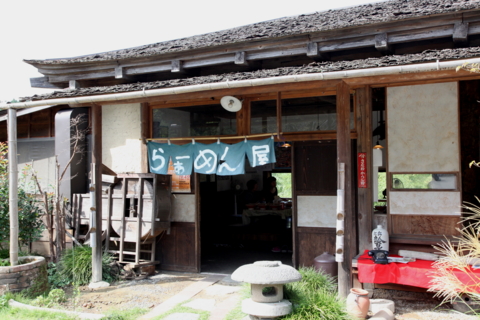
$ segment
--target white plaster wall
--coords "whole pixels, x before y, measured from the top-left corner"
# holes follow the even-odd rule
[[[118,105],[108,105],[102,107],[102,160],[105,165],[117,173],[136,173],[141,172],[141,113],[141,108],[140,104],[120,104]]]
[[[195,194],[172,194],[172,222],[195,222]]]
[[[326,227],[335,228],[336,226],[337,196],[298,196],[297,199],[298,226],[303,227]]]
[[[424,172],[459,171],[459,142],[457,86],[456,82],[445,83],[431,84],[410,86],[392,87],[387,88],[387,117],[388,139],[388,164],[390,172]]]
[[[460,215],[461,207],[461,196],[460,192],[395,192],[393,191],[389,193],[389,214],[404,214],[427,215]]]

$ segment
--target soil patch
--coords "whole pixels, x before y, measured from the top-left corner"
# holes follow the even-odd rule
[[[194,274],[165,274],[163,273],[141,280],[124,281],[115,283],[109,287],[92,290],[88,286],[80,287],[80,295],[69,299],[64,305],[65,309],[91,313],[103,313],[110,310],[123,310],[135,308],[142,308],[147,309],[152,308],[178,293],[186,287],[198,280],[205,278],[205,276]]]

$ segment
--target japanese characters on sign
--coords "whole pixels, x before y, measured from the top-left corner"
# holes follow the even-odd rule
[[[222,143],[203,144],[194,142],[184,145],[171,145],[163,143],[148,142],[148,155],[150,171],[157,174],[168,174],[168,163],[173,162],[173,170],[176,175],[191,175],[192,171],[205,174],[230,175],[237,175],[245,173],[244,164],[246,155],[252,167],[254,167],[276,162],[274,146],[274,140],[270,138],[258,141],[243,141],[233,145]]]
[[[364,152],[360,152],[362,153],[358,153],[358,164],[357,168],[358,174],[358,188],[367,188],[367,170],[366,157],[366,153]]]

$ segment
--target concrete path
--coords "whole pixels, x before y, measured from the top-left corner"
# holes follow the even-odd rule
[[[190,299],[208,287],[225,278],[225,275],[207,275],[204,279],[197,281],[190,285],[174,296],[168,299],[156,307],[148,313],[138,319],[144,320],[153,319],[169,311],[177,305]],[[212,316],[215,315],[215,318],[210,317],[210,319],[214,319],[218,320],[223,319],[228,312],[235,306],[237,299],[229,298],[212,309]]]

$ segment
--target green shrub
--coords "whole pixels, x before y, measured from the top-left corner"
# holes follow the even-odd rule
[[[9,249],[0,249],[0,259],[9,259]]]
[[[57,267],[57,271],[59,274],[57,279],[69,284],[83,285],[87,284],[91,281],[92,273],[92,248],[85,246],[82,247],[78,246],[73,248],[65,250]],[[109,282],[116,281],[117,275],[111,264],[113,262],[113,258],[109,253],[104,253],[102,257],[102,280]]]
[[[9,300],[7,296],[6,295],[2,295],[1,297],[0,295],[0,310],[4,308],[7,308],[9,306],[8,302]]]
[[[31,304],[35,306],[44,307],[45,307],[49,308],[59,304],[66,301],[66,297],[65,292],[61,289],[52,289],[47,296],[43,295],[39,296],[32,301]]]
[[[47,268],[48,276],[48,281],[51,287],[54,288],[62,288],[69,285],[71,283],[59,272],[58,267],[58,265],[52,262],[51,262],[49,263],[48,264],[48,270]]]
[[[337,288],[335,279],[324,273],[318,272],[313,268],[300,268],[299,272],[302,274],[302,280],[297,282],[290,283],[285,285],[284,294],[286,298],[290,300],[293,306],[293,312],[281,319],[298,320],[314,320],[318,319],[337,320],[344,320],[351,319],[346,310],[345,301],[339,298],[337,294]]]

